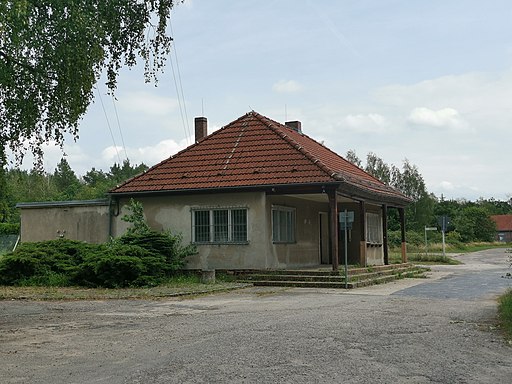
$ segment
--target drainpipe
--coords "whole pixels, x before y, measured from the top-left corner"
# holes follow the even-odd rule
[[[108,238],[111,239],[112,237],[112,198],[109,194],[108,215]]]

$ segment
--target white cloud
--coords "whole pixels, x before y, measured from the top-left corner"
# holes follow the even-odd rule
[[[177,100],[173,98],[159,96],[153,93],[142,91],[138,92],[130,92],[119,97],[118,104],[120,108],[125,112],[132,113],[136,112],[154,116],[164,116],[176,111],[179,105]]]
[[[124,159],[126,154],[130,160],[132,164],[144,163],[149,166],[151,166],[175,154],[188,146],[188,143],[192,142],[192,138],[188,138],[177,142],[171,139],[163,140],[154,145],[135,148],[126,148],[126,153],[125,155],[124,148],[111,146],[105,148],[102,152],[102,158],[105,164],[110,165],[118,161],[118,153],[122,160]]]
[[[452,108],[445,108],[437,110],[433,110],[425,107],[414,108],[409,114],[408,121],[414,124],[439,128],[448,128],[461,129],[466,127],[467,125],[461,117],[458,111]]]
[[[280,80],[272,86],[273,91],[279,93],[293,93],[300,92],[303,88],[301,84],[296,81],[292,80]]]
[[[345,117],[345,123],[351,128],[360,132],[365,132],[374,133],[383,132],[384,128],[388,125],[388,123],[385,117],[379,114],[375,113],[370,113],[368,114],[356,114],[354,115],[350,114]]]
[[[439,184],[439,188],[442,190],[451,191],[455,190],[456,186],[452,183],[448,181],[443,181]]]

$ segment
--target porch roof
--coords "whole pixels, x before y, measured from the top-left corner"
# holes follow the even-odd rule
[[[398,205],[405,205],[411,201],[398,191],[388,186],[305,134],[252,111],[155,166],[145,172],[127,181],[110,191],[114,195],[126,195],[144,193],[196,191],[262,187],[322,184],[338,186],[338,190],[345,190],[353,196],[371,197],[377,200],[390,201]]]

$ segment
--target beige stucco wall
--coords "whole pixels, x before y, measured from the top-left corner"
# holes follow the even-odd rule
[[[187,244],[191,242],[192,224],[192,208],[248,207],[248,244],[231,244],[207,245],[201,244],[197,245],[198,254],[189,258],[185,268],[194,269],[253,269],[270,268],[276,265],[271,256],[264,250],[265,244],[268,240],[268,234],[265,222],[266,213],[265,208],[265,194],[261,192],[251,192],[249,193],[210,194],[204,194],[189,196],[169,196],[137,198],[143,205],[146,218],[150,226],[157,230],[165,230],[170,229],[174,232],[183,234],[183,242]],[[114,219],[113,232],[116,236],[120,236],[129,225],[120,219],[126,211],[127,200],[120,200],[120,214]]]
[[[320,263],[319,244],[319,211],[326,211],[328,203],[318,203],[286,196],[268,196],[263,192],[249,192],[245,193],[215,194],[210,195],[143,197],[138,199],[143,205],[146,218],[150,226],[157,230],[170,230],[182,234],[184,243],[191,243],[192,221],[192,208],[248,207],[248,244],[201,244],[197,245],[198,254],[189,258],[186,267],[190,269],[270,269],[316,265]],[[271,211],[273,204],[287,206],[296,208],[297,242],[292,244],[272,244]],[[120,200],[120,213],[113,221],[113,234],[118,237],[125,232],[129,224],[120,219],[127,212],[126,207],[128,199]]]
[[[21,242],[32,242],[64,238],[95,243],[102,243],[109,240],[109,224],[108,205],[70,206],[59,206],[35,208],[20,208],[21,220]]]

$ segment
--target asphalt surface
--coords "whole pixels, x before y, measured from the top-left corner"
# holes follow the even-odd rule
[[[183,300],[147,301],[36,302],[22,301],[0,302],[0,383],[510,383],[512,375],[512,348],[496,327],[496,296],[512,286],[512,279],[502,278],[509,270],[504,249],[459,256],[465,265],[436,267],[429,279],[406,279],[393,283],[355,290],[255,288]]]

